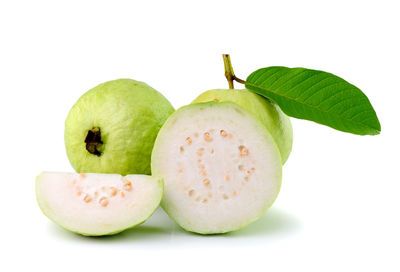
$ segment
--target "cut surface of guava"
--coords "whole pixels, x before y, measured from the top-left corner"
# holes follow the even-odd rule
[[[119,79],[100,84],[83,94],[71,109],[66,119],[64,136],[67,155],[72,166],[78,173],[115,173],[123,175],[134,174],[151,174],[150,159],[155,139],[160,128],[174,109],[167,99],[160,93],[145,83],[129,79]]]
[[[160,131],[155,143],[152,155],[152,173],[163,178],[165,186],[162,206],[169,216],[183,228],[189,231],[205,234],[230,232],[239,229],[253,222],[263,215],[276,198],[280,190],[282,165],[278,147],[266,128],[245,110],[234,103],[228,102],[209,102],[188,105],[178,110],[168,119]]]
[[[246,89],[213,89],[205,92],[199,95],[193,102],[194,103],[205,102],[210,101],[223,102],[227,101],[232,102],[240,106],[246,110],[261,122],[268,130],[274,139],[280,151],[283,164],[287,161],[292,149],[293,137],[293,131],[290,119],[279,107],[278,105],[257,94],[251,92]]]
[[[67,230],[89,236],[109,235],[114,234],[135,226],[145,221],[158,207],[162,197],[163,191],[163,184],[162,179],[144,175],[131,175],[123,176],[116,174],[102,174],[86,173],[86,174],[51,172],[43,172],[36,178],[36,193],[38,204],[45,215],[50,219]]]

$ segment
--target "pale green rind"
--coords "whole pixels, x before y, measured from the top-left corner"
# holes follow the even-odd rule
[[[151,174],[150,159],[154,141],[159,130],[167,118],[174,110],[172,106],[164,96],[143,82],[127,79],[118,79],[120,80],[109,81],[99,85],[82,95],[71,109],[65,122],[65,141],[66,151],[71,164],[77,172],[116,173],[123,175],[132,174]],[[91,155],[86,149],[85,139],[88,131],[94,127],[100,127],[103,144],[102,156]]]
[[[208,102],[199,102],[192,104],[184,106],[175,111],[167,120],[163,126],[160,130],[155,142],[152,154],[152,161],[151,165],[153,174],[158,175],[162,177],[162,173],[159,172],[156,164],[154,163],[156,154],[160,146],[164,144],[163,137],[164,134],[167,133],[171,126],[179,116],[183,112],[188,109],[204,108],[204,106],[220,106],[237,107],[237,104],[229,101],[222,101],[220,102],[210,101]],[[279,179],[279,185],[278,190],[274,198],[270,203],[271,204],[265,206],[261,213],[256,217],[249,221],[232,229],[227,229],[222,231],[210,232],[204,231],[200,231],[196,229],[183,226],[177,219],[173,217],[169,211],[169,205],[165,195],[164,196],[160,204],[163,209],[170,218],[172,220],[183,229],[186,231],[198,234],[205,235],[222,234],[230,232],[239,230],[253,223],[262,217],[273,204],[277,198],[279,194],[281,188],[282,182],[282,169],[280,166]],[[272,140],[270,142],[275,146],[278,159],[282,159],[279,150],[277,143],[273,140],[273,136],[271,134],[259,120],[259,119],[254,118],[257,124],[259,124],[258,128],[264,128],[259,130],[264,132],[266,138],[270,138]],[[244,110],[243,108],[240,109]]]
[[[138,222],[131,225],[131,226],[110,232],[98,233],[87,233],[80,231],[76,229],[71,229],[64,226],[52,218],[47,212],[49,205],[44,201],[42,199],[38,191],[39,184],[40,180],[40,176],[46,172],[42,172],[36,177],[35,184],[35,188],[36,200],[40,209],[45,216],[51,221],[66,230],[72,232],[85,236],[93,236],[91,237],[100,236],[107,236],[117,234],[124,231],[135,227],[145,222],[156,210],[160,205],[163,196],[164,190],[164,186],[163,179],[161,178],[155,180],[158,184],[159,189],[159,194],[155,197],[159,200],[157,200],[153,210],[144,218]]]
[[[276,142],[279,148],[282,158],[283,163],[286,162],[291,152],[293,139],[293,130],[289,117],[282,112],[278,105],[260,96],[245,89],[244,90],[230,89],[216,89],[214,90],[210,90],[203,93],[195,99],[192,103],[195,103],[211,101],[229,101],[235,103],[245,109],[262,123],[265,125]]]

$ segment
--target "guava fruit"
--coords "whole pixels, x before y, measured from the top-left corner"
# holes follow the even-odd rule
[[[280,191],[282,166],[280,153],[274,139],[264,125],[243,108],[232,102],[207,102],[188,105],[181,108],[171,115],[161,129],[156,139],[152,155],[152,173],[163,178],[165,186],[164,195],[161,205],[168,215],[184,229],[193,232],[204,234],[223,233],[239,229],[255,221],[271,206]]]
[[[167,118],[174,110],[168,100],[161,94],[143,82],[127,79],[119,79],[112,81],[108,81],[93,88],[80,97],[70,111],[65,122],[65,131],[64,135],[66,150],[70,163],[77,172],[112,173],[117,173],[122,175],[133,174],[151,174],[150,161],[151,153],[157,133]]]
[[[203,93],[194,100],[193,103],[212,101],[220,102],[229,101],[237,104],[246,110],[256,118],[263,124],[265,125],[277,144],[281,154],[283,163],[286,162],[291,152],[293,139],[293,132],[291,122],[288,116],[283,113],[279,107],[275,103],[245,89],[241,90],[235,89],[217,89],[213,90],[210,90]]]
[[[50,219],[62,227],[70,231],[89,236],[111,235],[135,226],[145,221],[158,207],[162,197],[163,191],[163,184],[162,179],[145,175],[132,175],[122,176],[118,174],[101,174],[87,173],[87,174],[48,172],[43,172],[36,178],[36,195],[39,206],[45,215]]]

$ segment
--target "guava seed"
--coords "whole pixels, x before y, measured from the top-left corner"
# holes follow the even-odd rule
[[[210,180],[208,179],[204,179],[203,182],[205,185],[209,185],[210,184]]]
[[[248,150],[245,146],[241,145],[240,147],[239,145],[240,156],[242,157],[248,155]]]
[[[106,207],[109,203],[108,199],[104,197],[102,197],[99,201],[99,203],[102,205],[100,206]]]
[[[204,134],[204,138],[207,142],[211,142],[212,140],[209,133],[207,132],[205,133]]]
[[[91,202],[92,198],[88,195],[87,194],[84,198],[84,201],[87,203]]]
[[[133,190],[132,189],[132,183],[129,181],[125,181],[124,185],[123,186],[124,190],[129,191]]]
[[[116,196],[117,192],[117,189],[114,187],[110,187],[111,191],[111,196]]]

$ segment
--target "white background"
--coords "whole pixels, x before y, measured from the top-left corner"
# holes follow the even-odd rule
[[[172,1],[0,1],[0,119],[1,167],[0,204],[1,214],[0,271],[34,270],[43,271],[147,271],[156,269],[184,271],[400,271],[400,190],[399,165],[400,70],[399,9],[394,1]],[[284,167],[283,187],[277,201],[263,218],[243,230],[220,236],[200,236],[184,232],[159,209],[143,226],[112,237],[102,238],[87,238],[67,232],[51,222],[41,213],[35,201],[34,177],[43,170],[73,171],[66,157],[63,140],[64,120],[70,108],[85,91],[104,81],[127,77],[146,82],[165,95],[176,108],[189,103],[200,93],[209,89],[227,87],[223,72],[222,53],[230,53],[236,74],[242,79],[258,68],[275,65],[320,69],[337,74],[362,89],[371,100],[382,125],[382,133],[377,136],[358,136],[344,133],[306,121],[292,119],[294,130],[293,153]]]

